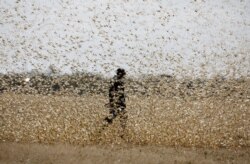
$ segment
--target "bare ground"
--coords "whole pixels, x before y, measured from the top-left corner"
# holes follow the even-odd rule
[[[198,100],[165,99],[161,97],[155,96],[146,97],[130,96],[127,101],[128,119],[127,126],[125,131],[121,131],[119,119],[112,125],[100,132],[100,128],[103,123],[103,118],[109,113],[104,106],[107,101],[105,97],[100,95],[95,95],[79,97],[58,95],[30,95],[9,93],[5,93],[0,96],[0,163],[245,163],[249,163],[250,159],[250,112],[249,108],[250,104],[249,99],[225,99],[221,97],[216,97]],[[120,136],[121,132],[125,134],[123,139]]]
[[[77,145],[96,144],[96,143],[109,144],[114,143],[119,144],[123,142],[132,144],[143,145],[198,147],[218,148],[219,147],[233,148],[244,147],[250,147],[250,109],[249,111],[250,101],[247,99],[231,99],[211,98],[199,100],[192,100],[188,101],[184,100],[165,99],[160,97],[154,96],[147,97],[129,96],[127,103],[128,119],[125,131],[121,131],[119,118],[113,124],[101,132],[100,130],[103,124],[103,119],[108,115],[108,111],[104,106],[107,101],[104,96],[96,95],[80,97],[68,96],[52,96],[30,95],[7,93],[0,95],[0,141],[31,143],[29,142],[48,143],[69,143]],[[119,137],[121,133],[124,133],[124,138]]]
[[[141,163],[148,164],[155,163],[159,164],[168,163],[189,164],[202,163],[206,164],[225,163],[231,163],[248,164],[250,160],[250,153],[249,149],[213,149],[195,148],[169,147],[149,146],[115,145],[109,145],[75,146],[63,144],[55,144],[51,145],[35,144],[6,143],[0,143],[0,163],[13,164],[23,164],[21,163],[29,164],[44,163],[48,164],[53,163],[53,164],[72,163],[76,164],[79,163],[100,163],[104,164],[117,163]]]

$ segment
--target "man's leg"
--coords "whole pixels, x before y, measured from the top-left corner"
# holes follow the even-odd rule
[[[125,109],[121,109],[119,114],[120,120],[121,129],[120,134],[120,136],[123,140],[124,138],[124,137],[126,133],[126,128],[128,116],[127,115],[127,111],[126,113]]]
[[[110,116],[107,116],[105,119],[105,121],[109,122],[108,123],[108,124],[112,124],[113,120],[114,119],[115,119],[117,115],[117,111],[113,108],[111,109],[110,110]]]
[[[126,127],[128,116],[127,115],[127,111],[125,109],[121,109],[119,116],[120,114],[120,120],[122,129],[125,129]]]

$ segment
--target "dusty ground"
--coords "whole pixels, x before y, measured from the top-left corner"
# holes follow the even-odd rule
[[[76,164],[79,163],[97,163],[108,164],[112,163],[116,164],[121,163],[127,164],[128,163],[140,163],[149,164],[155,163],[157,164],[170,163],[196,164],[194,163],[205,164],[226,163],[248,164],[250,160],[250,149],[214,149],[192,148],[180,148],[182,147],[175,148],[167,147],[145,146],[131,146],[125,145],[121,146],[115,145],[91,146],[77,146],[57,144],[53,145],[29,144],[7,143],[0,143],[0,163],[12,164],[16,163],[17,164],[22,163],[29,164],[44,163],[48,164],[53,163],[53,164],[72,163]]]
[[[103,118],[109,113],[103,104],[107,104],[107,98],[100,95],[91,95],[79,97],[62,95],[31,95],[8,93],[2,93],[0,97],[0,163],[249,163],[250,159],[250,112],[249,108],[250,104],[249,99],[237,99],[218,97],[207,98],[199,100],[167,99],[158,96],[142,97],[130,95],[127,99],[128,120],[125,131],[121,131],[119,119],[114,122],[114,124],[103,130],[100,130],[103,124]],[[124,134],[124,138],[119,137],[122,132]]]
[[[130,96],[127,101],[128,120],[125,131],[121,131],[119,119],[115,120],[114,124],[104,130],[100,131],[103,124],[103,120],[108,113],[108,109],[103,106],[107,103],[106,97],[99,95],[85,96],[81,97],[67,96],[54,96],[30,95],[6,93],[0,95],[0,141],[16,142],[61,143],[69,143],[77,145],[83,145],[97,143],[107,144],[114,143],[118,144],[123,142],[132,144],[147,145],[197,147],[206,147],[213,148],[224,147],[229,148],[250,147],[250,109],[249,111],[250,101],[247,99],[228,99],[212,98],[186,101],[186,100],[167,99],[155,96],[146,97]],[[120,138],[120,133],[124,133],[124,139]]]

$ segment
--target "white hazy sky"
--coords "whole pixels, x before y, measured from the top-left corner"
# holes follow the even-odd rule
[[[233,76],[250,76],[250,0],[146,0],[54,0],[0,0],[0,73],[15,72],[28,72],[34,69],[49,73],[49,66],[53,65],[60,73],[70,73],[78,71],[84,71],[102,74],[108,76],[113,74],[115,69],[122,67],[126,69],[129,75],[136,76],[142,74],[168,74],[183,77],[189,76],[193,77],[202,76],[210,77],[214,75]]]

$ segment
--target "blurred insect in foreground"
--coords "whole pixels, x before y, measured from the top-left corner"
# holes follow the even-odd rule
[[[125,97],[124,78],[126,74],[125,70],[121,68],[120,68],[115,72],[117,73],[111,81],[111,84],[109,90],[109,103],[106,105],[109,107],[109,111],[110,115],[104,119],[108,124],[112,124],[113,121],[118,115],[120,118],[122,128],[125,128],[127,120],[127,117],[125,107],[126,109]]]

